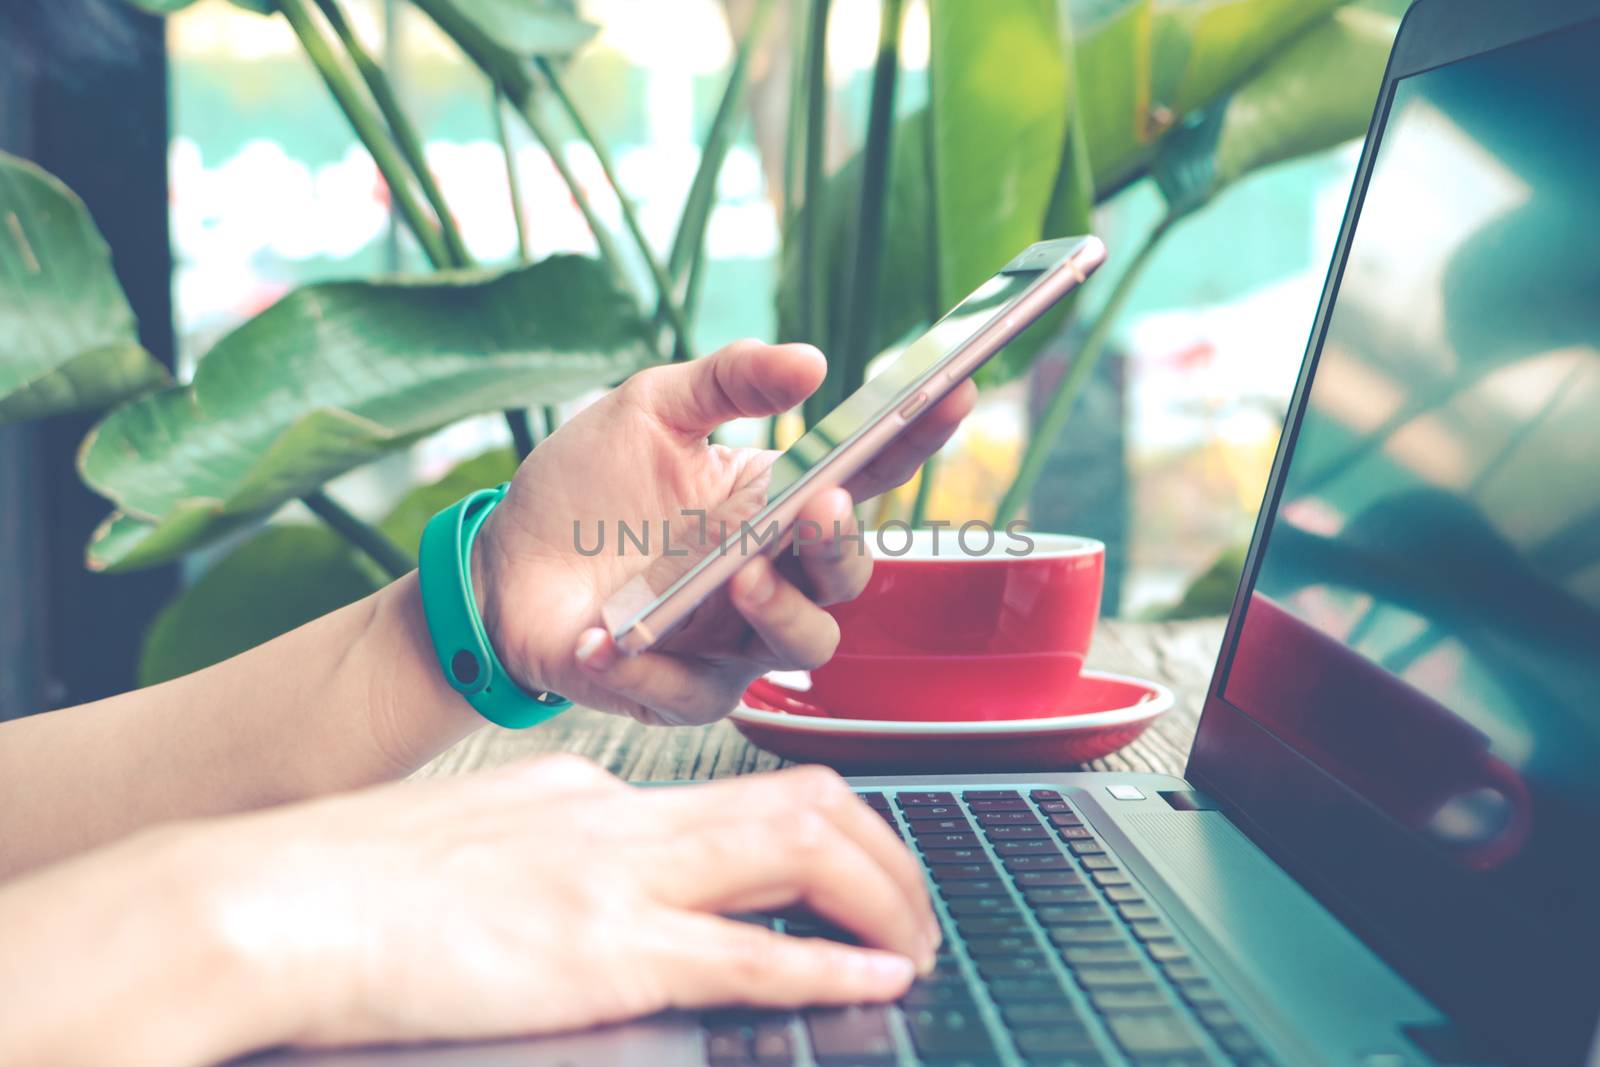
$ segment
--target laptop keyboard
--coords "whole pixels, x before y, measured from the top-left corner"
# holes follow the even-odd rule
[[[813,1063],[828,1067],[881,1067],[918,1063],[948,1067],[1017,1063],[1050,1067],[1200,1067],[1266,1067],[1273,1062],[1230,1009],[1206,970],[1061,792],[1038,789],[949,792],[861,792],[861,796],[921,857],[933,886],[946,937],[935,970],[917,981],[899,1004],[808,1009],[802,1012],[720,1011],[703,1016],[705,1052],[713,1067],[783,1067]],[[848,935],[807,916],[747,918],[790,934],[848,939]]]

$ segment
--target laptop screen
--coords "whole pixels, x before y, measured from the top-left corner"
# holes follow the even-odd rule
[[[1473,982],[1537,990],[1552,982],[1581,984],[1573,1003],[1591,1029],[1600,991],[1600,654],[1600,21],[1401,78],[1396,83],[1307,398],[1221,691],[1224,698],[1375,809],[1452,891],[1419,898],[1399,874],[1379,918],[1397,930],[1411,917],[1457,929],[1463,944],[1485,943]],[[1542,964],[1543,973],[1505,973],[1513,958]]]

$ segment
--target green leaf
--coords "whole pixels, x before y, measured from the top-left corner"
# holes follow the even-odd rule
[[[88,560],[94,569],[122,569],[163,560],[258,518],[338,475],[469,415],[573,399],[591,389],[611,384],[655,360],[638,307],[598,262],[577,256],[558,256],[507,273],[457,272],[411,281],[329,283],[300,288],[220,341],[199,365],[193,383],[149,395],[112,412],[86,439],[79,459],[82,476],[121,510],[92,540]]]
[[[0,152],[0,423],[104,406],[169,382],[165,369],[138,344],[134,317],[112,269],[109,251],[81,201],[57,179],[27,161]]]
[[[1397,25],[1394,19],[1354,8],[1338,11],[1296,39],[1238,90],[1166,140],[1151,170],[1175,215],[1196,211],[1233,183],[1264,167],[1334,147],[1364,135],[1369,124]]]
[[[388,580],[367,557],[321,525],[286,524],[266,528],[196,578],[160,612],[145,640],[139,667],[140,684],[150,684],[197,670],[256,646],[381,588]],[[395,542],[413,553],[426,523],[436,513],[471,492],[509,480],[518,466],[513,452],[498,448],[463,462],[435,482],[413,488],[402,497],[379,526]]]
[[[398,545],[415,554],[424,526],[435,514],[476,490],[495,486],[510,480],[516,472],[518,465],[517,456],[509,449],[496,449],[462,462],[437,481],[415,488],[405,495],[379,526],[380,530]]]
[[[548,0],[430,0],[424,7],[450,24],[469,24],[475,37],[511,55],[522,57],[559,57],[571,54],[590,41],[598,31],[598,26],[576,16],[569,5]]]
[[[1341,5],[1346,0],[1157,0],[1153,30],[1152,101],[1169,109],[1178,117],[1203,107],[1244,80],[1256,68],[1279,52],[1282,45]]]
[[[324,527],[295,524],[268,527],[215,564],[164,607],[146,635],[138,666],[139,684],[149,685],[195,671],[248,650],[380,589],[386,580],[366,558]]]
[[[976,4],[961,0],[934,0],[930,5],[930,96],[939,302],[944,307],[953,306],[1024,248],[1040,238],[1064,149],[1070,105],[1070,77],[1055,0],[1011,0],[1003,4]]]
[[[1233,95],[1224,115],[1217,148],[1217,179],[1223,186],[1271,164],[1299,157],[1363,136],[1369,126],[1398,24],[1394,19],[1369,11],[1347,7],[1298,38]]]
[[[1072,0],[1070,7],[1078,96],[1074,119],[1084,124],[1085,143],[1089,146],[1096,188],[1104,188],[1139,165],[1154,135],[1151,126],[1151,48],[1155,0]]]

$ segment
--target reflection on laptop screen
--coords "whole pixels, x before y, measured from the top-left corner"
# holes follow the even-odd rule
[[[1338,779],[1506,907],[1494,922],[1522,924],[1557,955],[1599,942],[1600,812],[1600,22],[1580,26],[1398,81],[1303,418],[1226,682],[1224,697]]]

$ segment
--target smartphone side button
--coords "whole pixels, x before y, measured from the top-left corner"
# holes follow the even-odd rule
[[[904,421],[908,421],[917,415],[926,405],[929,399],[926,392],[919,391],[900,408],[897,415]]]

